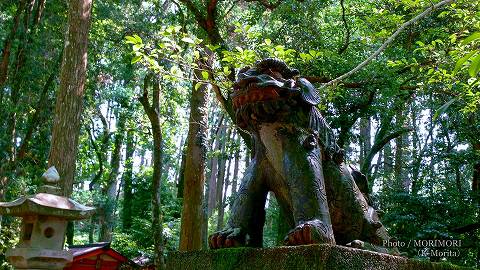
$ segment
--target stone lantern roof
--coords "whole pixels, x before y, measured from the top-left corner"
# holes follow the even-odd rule
[[[41,187],[42,192],[29,196],[19,198],[11,202],[0,202],[0,215],[21,216],[19,217],[36,215],[60,217],[69,220],[78,220],[87,218],[93,214],[96,208],[85,206],[71,199],[59,195],[59,188],[49,185],[45,185]],[[58,173],[54,167],[52,167],[42,176],[47,184],[54,184],[58,182],[59,178]]]
[[[95,210],[95,208],[85,206],[69,198],[47,193],[39,193],[32,196],[23,197],[11,202],[0,202],[0,215],[21,216],[41,215],[48,216],[53,216],[65,218],[67,220],[75,220],[84,219],[92,215]]]

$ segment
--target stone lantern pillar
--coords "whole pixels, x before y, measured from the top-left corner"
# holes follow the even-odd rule
[[[31,196],[23,197],[11,202],[0,202],[0,215],[4,215],[17,216],[22,218],[21,227],[21,232],[17,246],[6,251],[6,257],[11,264],[17,269],[28,269],[32,270],[43,269],[63,269],[67,264],[73,260],[73,253],[63,249],[64,245],[67,224],[69,220],[76,220],[85,219],[92,215],[96,208],[84,206],[73,200],[59,195],[62,190],[54,185],[60,180],[57,170],[51,166],[42,176],[46,184],[40,188],[40,192]]]

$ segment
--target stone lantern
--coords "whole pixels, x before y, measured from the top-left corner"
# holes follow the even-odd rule
[[[0,215],[4,215],[17,216],[22,218],[21,227],[21,232],[17,246],[6,251],[6,257],[11,264],[17,269],[63,269],[67,264],[73,260],[73,252],[63,249],[68,220],[76,220],[85,219],[92,215],[96,208],[84,206],[73,200],[62,196],[60,188],[54,186],[60,179],[57,171],[54,167],[50,167],[42,176],[46,184],[40,188],[40,192],[31,196],[23,197],[11,202],[0,202]]]

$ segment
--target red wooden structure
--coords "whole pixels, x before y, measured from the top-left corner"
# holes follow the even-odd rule
[[[106,242],[107,243],[99,243],[83,245],[78,245],[70,246],[69,249],[73,251],[73,262],[63,269],[65,270],[104,270],[135,269],[136,264],[131,261],[127,258],[110,247],[110,243]]]

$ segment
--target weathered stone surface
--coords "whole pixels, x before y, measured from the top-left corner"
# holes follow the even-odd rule
[[[387,270],[445,270],[470,269],[444,263],[434,263],[356,249],[339,246],[335,246],[323,244],[321,245],[314,245],[260,249],[250,248],[237,248],[188,252],[173,252],[168,255],[167,262],[167,269],[172,270],[234,270],[250,269],[279,270],[340,270],[344,269],[353,270]]]
[[[61,217],[67,220],[78,220],[87,218],[95,212],[95,208],[82,205],[74,200],[64,197],[52,194],[44,193],[39,193],[27,197],[23,197],[11,202],[0,202],[0,215],[21,216],[41,215]]]

